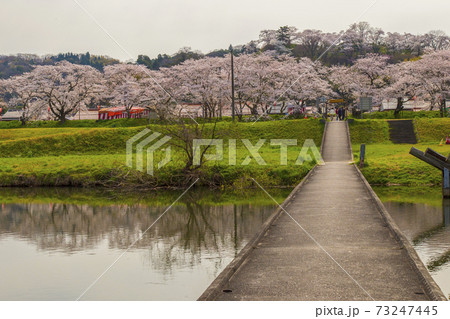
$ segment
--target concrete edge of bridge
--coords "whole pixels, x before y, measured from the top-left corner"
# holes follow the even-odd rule
[[[350,134],[348,121],[346,121],[346,128],[348,143],[349,151],[349,155],[351,159],[349,160],[352,162],[354,162],[354,156],[352,146]]]
[[[322,137],[320,149],[320,153],[323,159],[323,150],[325,141],[326,131],[327,133],[328,122],[325,122],[324,127],[324,129]]]
[[[387,225],[394,237],[400,244],[402,248],[406,251],[411,266],[418,276],[420,281],[424,287],[429,298],[434,301],[447,301],[447,298],[430,274],[428,270],[421,260],[414,248],[400,229],[394,220],[361,172],[355,163],[354,167],[358,175],[363,182],[378,211]]]
[[[378,211],[387,225],[394,237],[400,244],[403,249],[405,249],[411,265],[423,285],[428,296],[431,300],[438,301],[447,301],[447,298],[430,274],[428,270],[421,260],[413,246],[410,243],[393,219],[362,173],[354,162],[354,158],[348,122],[346,122],[348,142],[350,155],[352,159],[353,165],[358,175],[364,184]]]
[[[285,208],[295,197],[298,192],[314,173],[317,168],[316,164],[308,173],[301,182],[297,185],[283,202],[266,221],[259,230],[249,241],[233,260],[228,264],[196,301],[213,301],[222,292],[223,288],[240,267],[267,232],[272,224],[280,217],[283,211],[281,207]]]

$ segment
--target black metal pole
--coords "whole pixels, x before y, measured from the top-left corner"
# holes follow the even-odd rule
[[[233,53],[233,49],[232,45],[230,45],[229,50],[230,50],[231,58],[231,87],[232,99],[231,103],[232,113],[232,117],[233,123],[235,120],[235,101],[234,90],[235,86],[234,81],[234,64]]]

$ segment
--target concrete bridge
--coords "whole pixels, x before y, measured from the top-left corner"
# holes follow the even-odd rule
[[[322,146],[322,154],[326,164],[315,167],[271,216],[260,231],[225,269],[198,300],[446,300],[445,296],[431,277],[415,251],[398,228],[370,186],[352,161],[352,155],[347,122],[329,122],[326,126]]]

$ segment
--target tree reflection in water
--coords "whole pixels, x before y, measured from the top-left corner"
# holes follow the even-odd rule
[[[132,249],[144,251],[144,263],[153,268],[161,271],[165,274],[171,274],[172,270],[188,267],[193,267],[201,261],[202,256],[209,256],[213,253],[220,257],[215,259],[217,269],[223,269],[221,254],[224,252],[236,254],[259,228],[264,221],[273,211],[275,206],[267,203],[260,204],[256,196],[248,196],[249,200],[235,204],[227,203],[220,205],[220,195],[209,194],[209,200],[205,202],[204,192],[195,191],[189,193],[155,224]],[[165,210],[170,203],[166,204],[137,201],[133,204],[121,204],[114,200],[108,205],[104,203],[97,205],[79,203],[71,204],[58,200],[54,203],[37,203],[33,200],[28,203],[4,203],[0,209],[0,239],[8,236],[25,240],[37,246],[39,249],[55,253],[74,254],[83,251],[93,250],[107,242],[109,249],[127,249]]]

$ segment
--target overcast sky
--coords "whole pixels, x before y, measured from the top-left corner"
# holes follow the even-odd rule
[[[206,53],[215,49],[226,48],[231,44],[243,44],[258,38],[259,32],[264,29],[275,29],[283,25],[291,25],[300,29],[318,29],[330,32],[343,30],[356,21],[367,21],[373,26],[380,27],[386,31],[425,33],[431,30],[440,29],[450,35],[450,0],[378,0],[365,14],[361,15],[375,0],[195,0],[0,0],[0,54],[33,53],[41,55],[65,52],[103,54],[124,60],[135,59],[139,53],[154,57],[159,53],[173,54],[185,45]],[[104,27],[131,56],[126,53],[77,5],[77,1]]]

